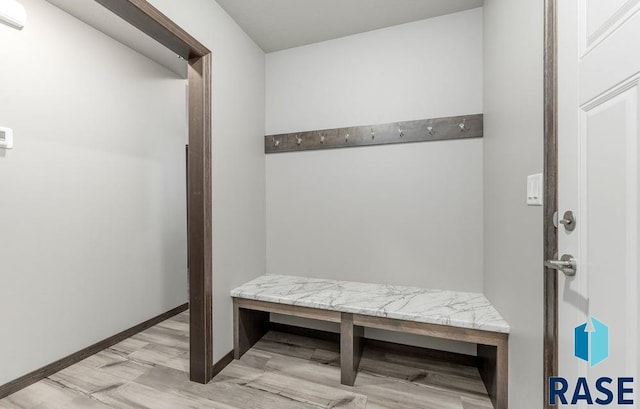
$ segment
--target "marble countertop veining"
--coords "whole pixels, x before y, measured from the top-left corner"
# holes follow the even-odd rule
[[[379,284],[353,282],[279,275],[263,275],[231,291],[231,297],[248,299],[367,315],[475,329],[504,333],[510,333],[509,325],[496,310],[482,293],[474,293]]]

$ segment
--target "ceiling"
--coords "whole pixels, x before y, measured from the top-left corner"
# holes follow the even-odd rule
[[[224,9],[265,52],[271,52],[337,38],[461,11],[482,6],[484,0],[216,0]]]

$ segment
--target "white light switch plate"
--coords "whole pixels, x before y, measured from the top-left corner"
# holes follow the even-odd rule
[[[539,174],[529,175],[527,178],[527,205],[532,206],[543,206],[543,193],[544,189],[543,174],[541,173]]]
[[[0,127],[0,149],[12,149],[13,147],[13,130],[9,128],[4,127]]]

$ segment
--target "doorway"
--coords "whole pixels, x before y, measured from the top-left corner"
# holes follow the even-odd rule
[[[211,72],[212,52],[157,9],[144,0],[95,0],[112,12],[174,52],[180,57],[188,61],[188,139],[189,143],[187,176],[189,289],[190,327],[190,379],[195,382],[207,383],[213,378],[212,307],[212,225],[211,166]]]

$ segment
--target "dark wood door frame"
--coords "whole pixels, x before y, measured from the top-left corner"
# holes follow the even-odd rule
[[[557,230],[554,224],[554,214],[558,208],[557,197],[558,163],[557,141],[558,135],[558,109],[557,102],[558,86],[557,63],[557,0],[544,0],[545,4],[544,55],[544,183],[545,187],[544,196],[544,260],[557,259],[558,237]],[[544,327],[543,344],[544,408],[551,408],[548,401],[548,378],[558,375],[558,286],[557,271],[542,266],[544,275]]]
[[[95,0],[117,15],[188,61],[188,94],[189,131],[187,203],[188,207],[189,306],[190,312],[190,380],[205,384],[213,378],[212,306],[212,246],[211,151],[211,78],[212,58],[211,51],[153,6],[145,0]]]

